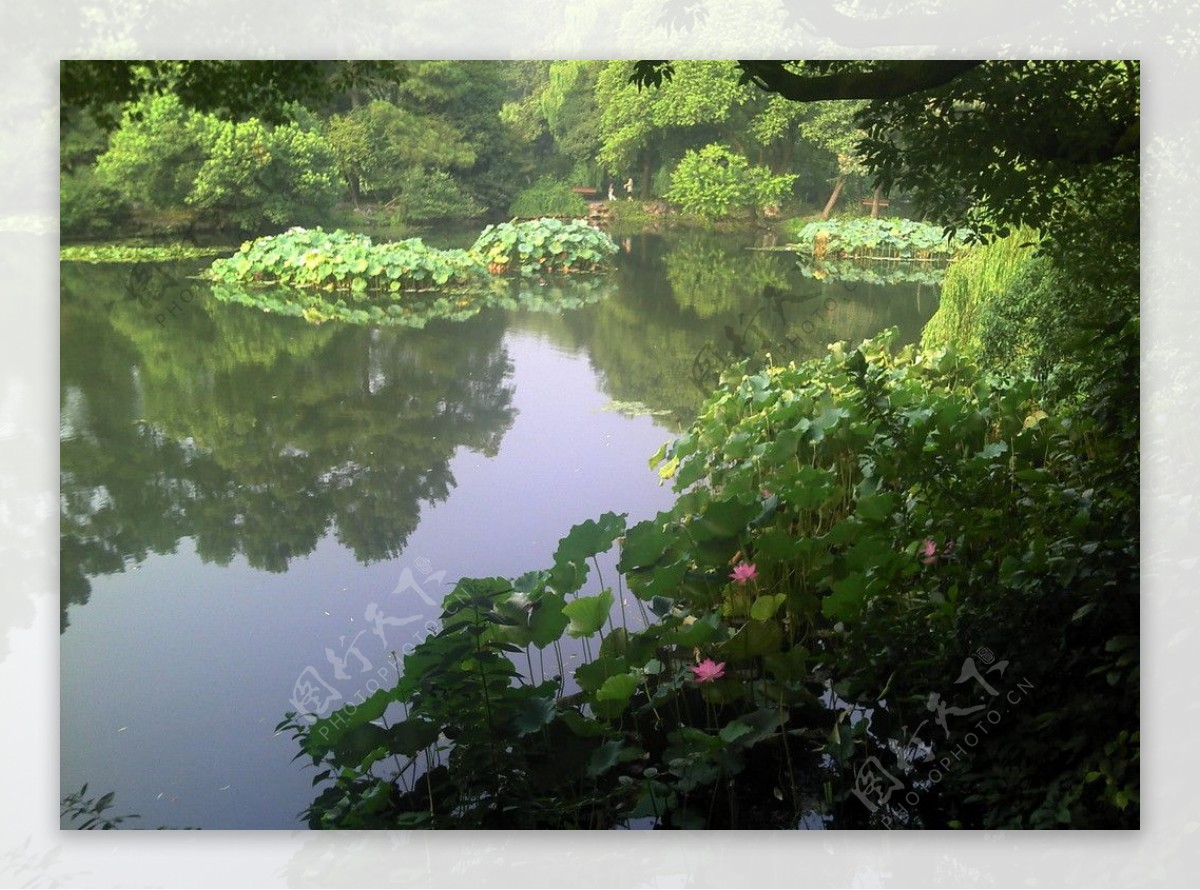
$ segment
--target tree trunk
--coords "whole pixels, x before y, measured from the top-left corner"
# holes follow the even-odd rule
[[[844,176],[839,176],[836,181],[833,191],[824,208],[821,215],[822,220],[828,220],[829,217],[839,197],[844,184]]]
[[[871,218],[877,218],[878,216],[882,194],[881,187],[877,186],[873,193],[871,207]]]

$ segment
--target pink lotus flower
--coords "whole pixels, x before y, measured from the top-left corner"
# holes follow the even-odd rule
[[[714,663],[712,659],[708,658],[689,668],[694,674],[697,683],[711,682],[724,676],[725,663]]]
[[[939,550],[935,542],[931,538],[926,538],[923,542],[922,546],[919,552],[923,554],[921,561],[925,565],[936,563],[939,557]],[[947,542],[940,552],[942,557],[948,556],[954,550],[955,542],[952,540]]]
[[[757,577],[756,565],[743,562],[741,562],[734,566],[732,573],[728,576],[738,584],[743,585],[748,581]]]

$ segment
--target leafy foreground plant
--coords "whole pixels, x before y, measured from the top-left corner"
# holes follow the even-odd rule
[[[891,352],[885,336],[853,350],[837,344],[823,360],[728,375],[689,431],[651,459],[680,495],[672,509],[632,526],[612,513],[576,526],[560,543],[551,568],[515,579],[464,579],[445,600],[441,629],[405,658],[400,683],[309,725],[290,714],[278,729],[291,729],[327,784],[307,812],[312,827],[612,827],[643,819],[659,827],[795,827],[818,811],[843,827],[1129,826],[1137,820],[1137,487],[1123,443],[1108,444],[1088,416],[1051,417],[1031,380],[989,376],[955,353]],[[969,739],[935,729],[977,709],[978,688],[957,685],[965,663],[986,649],[1021,698]],[[597,556],[618,547],[616,587],[604,584]],[[894,782],[886,798],[869,778],[881,770]],[[567,644],[581,647],[583,660],[569,673]],[[932,692],[946,697],[930,731]]]
[[[470,251],[433,249],[417,238],[375,245],[367,235],[298,228],[243,244],[234,256],[216,260],[205,275],[214,282],[213,296],[219,300],[257,307],[267,312],[299,316],[316,323],[333,319],[358,323],[422,326],[432,318],[463,319],[489,306],[548,308],[562,308],[597,300],[605,288],[562,286],[554,275],[596,270],[617,248],[608,236],[581,221],[567,224],[553,218],[486,228]],[[515,286],[497,276],[514,270],[525,283]],[[550,296],[562,293],[565,301],[550,307]]]
[[[108,792],[97,798],[86,798],[88,785],[86,782],[79,790],[64,797],[60,803],[60,818],[67,819],[76,830],[117,830],[126,819],[137,819],[141,817],[137,814],[119,815],[104,815],[113,806],[116,792]]]

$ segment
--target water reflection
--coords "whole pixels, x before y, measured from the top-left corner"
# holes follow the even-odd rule
[[[828,343],[843,340],[858,342],[889,326],[898,326],[900,342],[916,342],[924,324],[937,308],[937,287],[926,282],[906,282],[891,285],[816,279],[790,253],[758,250],[755,236],[702,231],[632,237],[616,273],[621,283],[616,297],[554,320],[538,320],[539,326],[560,329],[559,337],[587,349],[612,398],[671,412],[677,427],[689,421],[718,382],[721,371],[739,359],[798,361],[823,355]]]
[[[171,553],[182,536],[193,537],[201,559],[224,566],[241,553],[253,568],[284,572],[293,558],[308,554],[329,531],[363,563],[397,556],[420,521],[420,505],[443,501],[454,484],[448,462],[459,446],[492,456],[512,422],[510,360],[502,342],[507,327],[543,333],[574,352],[585,351],[612,400],[669,416],[675,430],[691,419],[728,364],[743,358],[791,361],[820,355],[831,340],[859,340],[897,324],[902,342],[914,340],[936,306],[936,289],[923,281],[891,285],[816,280],[790,254],[756,250],[751,236],[706,232],[625,237],[618,267],[603,284],[604,299],[568,312],[486,312],[465,322],[432,324],[425,330],[309,324],[196,297],[186,276],[199,266],[121,267],[63,264],[61,323],[61,561],[62,627],[70,605],[87,602],[91,576],[119,572],[151,553]],[[558,300],[571,289],[559,283],[540,296]]]
[[[397,556],[420,519],[420,505],[442,501],[454,484],[448,461],[460,446],[492,456],[512,421],[509,357],[502,346],[503,318],[495,314],[455,326],[432,326],[424,331],[317,326],[200,300],[160,325],[127,291],[128,271],[64,265],[62,297],[61,566],[64,628],[69,604],[87,602],[90,575],[114,573],[152,553],[172,553],[180,537],[191,536],[203,561],[226,565],[239,553],[255,568],[284,572],[293,558],[309,554],[328,530],[363,563]]]

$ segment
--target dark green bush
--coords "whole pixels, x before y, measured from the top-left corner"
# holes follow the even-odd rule
[[[789,192],[796,178],[794,174],[774,174],[765,166],[753,165],[743,156],[721,145],[711,144],[698,151],[688,150],[671,175],[671,186],[664,196],[669,200],[680,204],[685,212],[709,219],[719,219],[780,203]]]
[[[64,172],[60,179],[60,232],[65,235],[79,235],[104,233],[111,230],[128,219],[130,210],[128,203],[117,190],[99,181],[90,167],[81,167],[71,172]]]
[[[484,206],[467,192],[457,179],[447,171],[431,170],[409,170],[397,177],[398,196],[393,203],[395,219],[405,222],[419,223],[452,219],[469,219],[481,216],[485,210]]]

